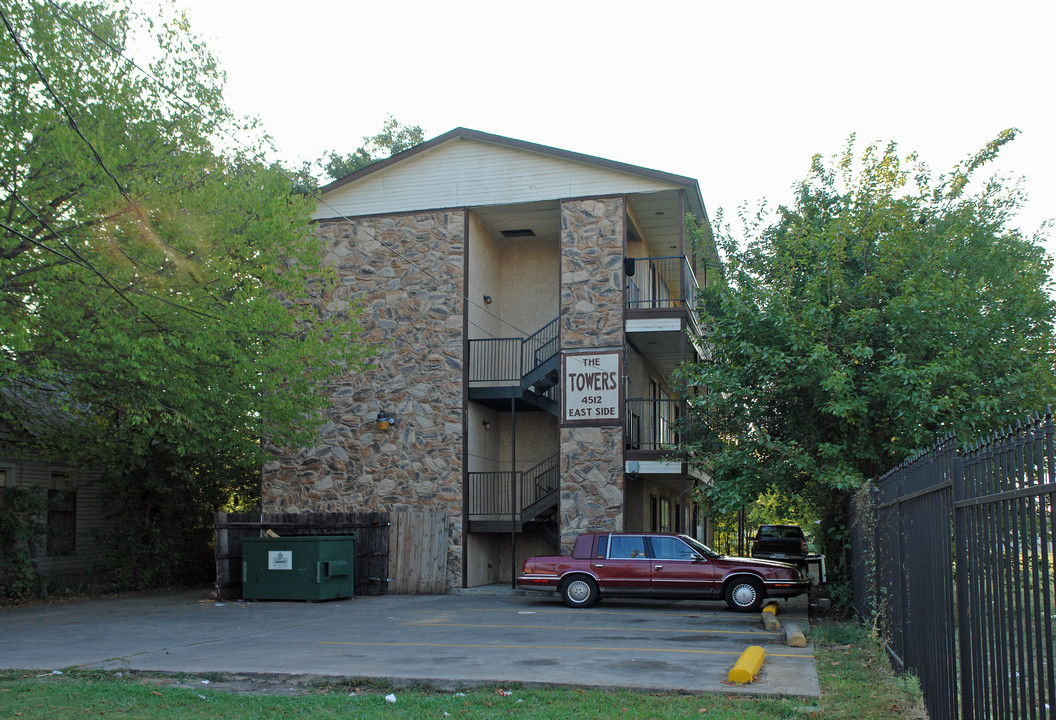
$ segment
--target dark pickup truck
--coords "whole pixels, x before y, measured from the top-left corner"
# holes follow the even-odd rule
[[[800,564],[804,563],[808,554],[807,544],[803,530],[799,526],[791,525],[761,525],[758,530],[752,545],[751,554],[752,558],[762,558]]]

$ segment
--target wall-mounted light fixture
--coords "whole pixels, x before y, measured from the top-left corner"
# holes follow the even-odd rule
[[[483,420],[482,424],[485,430],[490,429],[491,423],[487,420]]]
[[[376,423],[377,430],[388,430],[390,426],[394,427],[397,423],[397,418],[393,415],[385,411],[382,411],[377,414]]]
[[[491,304],[492,302],[492,298],[490,295],[484,294],[483,296],[483,300],[485,304]]]

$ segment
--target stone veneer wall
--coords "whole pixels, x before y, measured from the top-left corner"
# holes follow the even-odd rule
[[[595,349],[624,349],[623,266],[625,227],[625,205],[623,197],[565,201],[561,207],[562,244],[561,249],[561,288],[560,307],[562,352]],[[563,551],[570,552],[578,533],[594,530],[622,531],[623,525],[623,425],[608,427],[561,427],[561,454],[560,532]]]
[[[361,341],[381,349],[372,369],[336,379],[331,390],[332,402],[314,447],[283,451],[263,468],[263,508],[265,512],[398,511],[447,511],[452,522],[448,548],[447,587],[461,587],[462,555],[463,322],[464,216],[463,211],[418,213],[389,217],[321,222],[315,230],[328,263],[337,269],[339,284],[332,294],[320,300],[326,313],[346,312],[357,299],[363,304]],[[396,414],[398,423],[386,431],[376,430],[375,419],[381,409]],[[399,251],[406,259],[382,246],[381,241]],[[444,281],[439,283],[419,268]]]

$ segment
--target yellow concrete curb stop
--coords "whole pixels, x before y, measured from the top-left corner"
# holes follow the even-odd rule
[[[761,668],[765,657],[765,652],[761,646],[749,646],[742,654],[728,674],[728,681],[732,683],[738,683],[743,684],[750,683]]]
[[[778,606],[776,602],[771,602],[763,607],[761,616],[765,631],[776,632],[781,630],[781,624],[776,617]]]
[[[806,647],[806,640],[804,634],[797,624],[791,623],[787,623],[785,627],[786,640],[786,644],[791,647]]]

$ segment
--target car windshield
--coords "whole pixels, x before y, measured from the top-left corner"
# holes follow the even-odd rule
[[[703,556],[712,558],[721,556],[720,555],[705,545],[697,541],[690,537],[682,535],[681,538]]]

